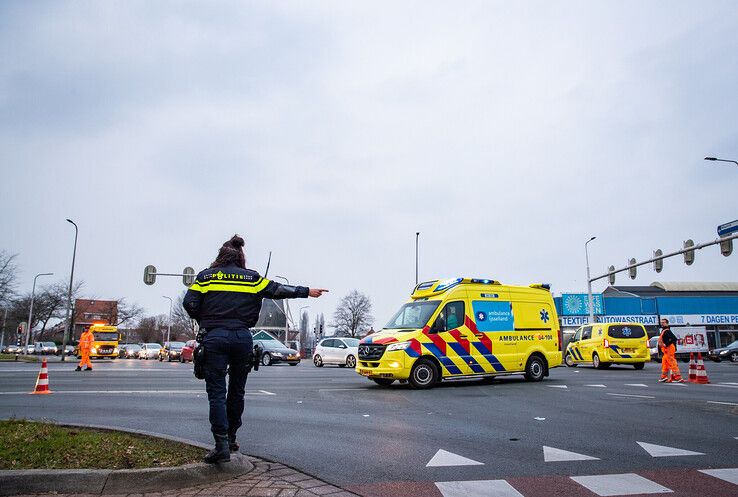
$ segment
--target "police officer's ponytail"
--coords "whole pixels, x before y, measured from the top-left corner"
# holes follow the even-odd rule
[[[225,266],[230,264],[234,264],[239,267],[245,269],[246,267],[245,255],[243,249],[245,242],[243,238],[236,234],[229,240],[225,242],[219,250],[218,255],[210,267],[212,268]]]

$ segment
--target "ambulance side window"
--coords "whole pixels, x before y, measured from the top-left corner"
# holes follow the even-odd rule
[[[465,321],[464,316],[464,302],[462,301],[448,303],[439,314],[434,324],[432,331],[436,332],[453,330],[463,325]]]
[[[581,329],[578,329],[575,334],[571,340],[571,342],[576,342],[580,340],[582,331]]]
[[[582,340],[586,340],[591,338],[592,328],[591,326],[587,326],[583,328],[582,339],[581,337]]]

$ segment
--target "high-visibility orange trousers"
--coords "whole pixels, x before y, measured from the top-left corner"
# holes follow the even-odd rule
[[[81,368],[86,365],[87,367],[92,368],[92,365],[89,352],[81,351],[81,360],[79,364],[80,369]]]
[[[676,348],[674,344],[662,348],[663,355],[662,360],[662,378],[668,378],[671,372],[671,380],[679,380],[681,377],[675,355]]]

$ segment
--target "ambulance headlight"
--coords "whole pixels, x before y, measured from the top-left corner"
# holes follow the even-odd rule
[[[119,353],[119,349],[116,347],[115,349],[114,347],[113,353],[115,354]]]
[[[408,342],[400,342],[391,344],[387,346],[387,351],[392,351],[403,350],[407,349],[410,345],[410,344],[409,340]]]
[[[93,353],[97,353],[97,348],[93,347],[92,349],[91,347],[91,352]]]

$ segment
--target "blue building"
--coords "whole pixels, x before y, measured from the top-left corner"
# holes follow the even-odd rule
[[[660,319],[667,318],[672,326],[705,326],[707,331],[709,347],[713,348],[727,345],[738,338],[738,283],[707,283],[655,282],[648,286],[609,286],[600,294],[593,295],[595,320],[599,322],[638,322],[645,326],[650,336],[658,334]],[[554,298],[563,332],[570,332],[588,322],[587,294],[565,294]]]

